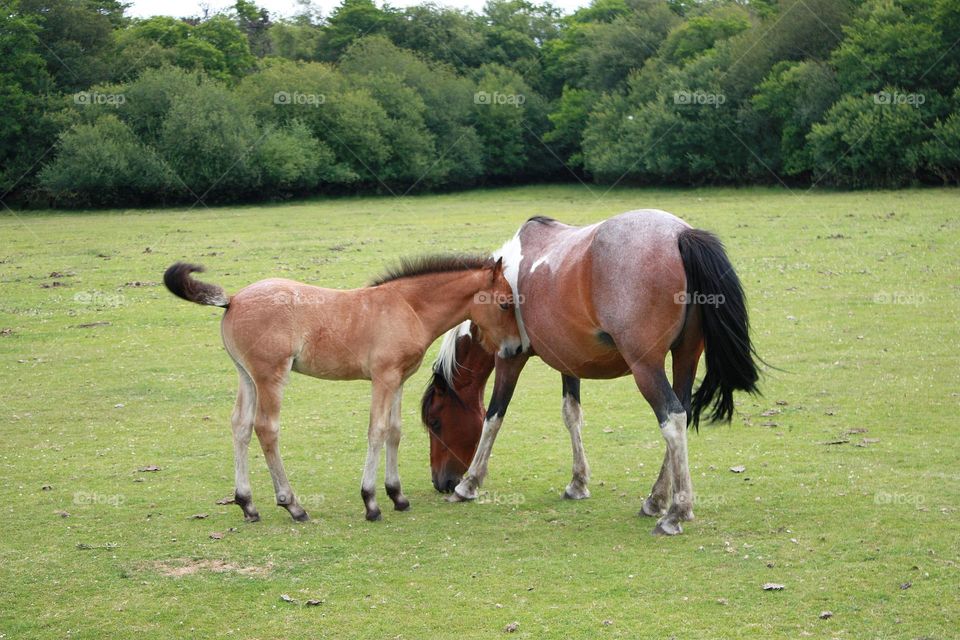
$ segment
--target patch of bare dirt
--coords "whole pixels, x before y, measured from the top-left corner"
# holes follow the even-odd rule
[[[253,566],[243,567],[236,564],[220,560],[180,558],[167,561],[157,561],[151,564],[153,569],[164,576],[176,578],[203,573],[235,573],[247,576],[259,576],[266,575],[272,570],[272,563],[268,563],[264,566]]]

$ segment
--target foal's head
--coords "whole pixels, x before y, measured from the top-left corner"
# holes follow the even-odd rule
[[[503,272],[502,257],[487,268],[489,279],[485,279],[481,287],[476,293],[470,306],[469,317],[478,328],[477,342],[489,353],[497,353],[503,358],[510,358],[522,352],[522,343],[516,313],[516,302],[513,291]]]

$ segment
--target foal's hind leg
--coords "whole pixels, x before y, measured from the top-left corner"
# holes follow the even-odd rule
[[[400,411],[401,407],[402,386],[395,393],[390,409],[387,426],[386,443],[385,487],[387,494],[393,502],[396,511],[406,511],[410,506],[409,500],[402,493],[398,467],[398,450],[401,438],[402,419]]]
[[[590,471],[581,439],[581,432],[583,424],[583,417],[580,400],[580,379],[572,376],[562,375],[563,391],[563,403],[562,408],[563,418],[570,435],[573,454],[573,461],[572,480],[565,490],[563,498],[574,499],[583,499],[591,497],[588,487]]]
[[[242,508],[246,520],[250,522],[259,521],[259,514],[252,501],[252,492],[249,479],[248,448],[252,433],[254,422],[254,415],[256,404],[256,389],[248,374],[237,364],[239,383],[238,394],[231,420],[232,424],[235,459],[235,502]]]
[[[308,521],[308,515],[298,502],[288,481],[279,450],[279,416],[284,387],[290,367],[291,361],[287,360],[283,368],[273,372],[269,372],[255,378],[257,394],[257,406],[254,427],[273,481],[277,504],[286,508],[295,521]]]
[[[639,389],[654,410],[660,424],[661,433],[666,442],[669,465],[668,475],[672,484],[672,501],[666,514],[658,521],[653,534],[675,535],[683,532],[680,522],[693,519],[692,505],[693,501],[692,485],[688,469],[686,436],[687,414],[667,380],[662,367],[638,364],[633,367],[634,377]]]

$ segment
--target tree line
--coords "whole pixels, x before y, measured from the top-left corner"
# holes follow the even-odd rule
[[[367,0],[346,0],[327,17],[303,0],[298,15],[278,20],[249,0],[238,0],[231,11],[195,18],[130,18],[120,0],[7,0],[0,28],[0,195],[24,204],[71,206],[237,201],[326,193],[402,193],[483,185],[561,180],[636,185],[769,184],[855,188],[958,183],[960,174],[960,2],[950,0],[597,0],[572,14],[526,0],[490,0],[479,13],[427,4],[399,10]]]

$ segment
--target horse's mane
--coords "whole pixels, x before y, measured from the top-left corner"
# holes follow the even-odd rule
[[[526,222],[536,222],[542,224],[553,224],[557,222],[557,220],[553,218],[546,216],[539,215],[531,217]]]
[[[477,254],[438,254],[436,255],[427,255],[410,258],[402,258],[396,266],[388,267],[386,271],[371,282],[371,286],[376,286],[401,279],[432,274],[480,269],[492,265],[491,257]]]
[[[437,358],[432,367],[433,375],[421,403],[421,419],[424,425],[427,425],[427,410],[431,405],[434,394],[440,390],[453,396],[461,406],[466,406],[453,385],[453,378],[457,367],[456,354],[457,341],[462,335],[471,335],[471,322],[467,320],[446,332],[443,337]]]

